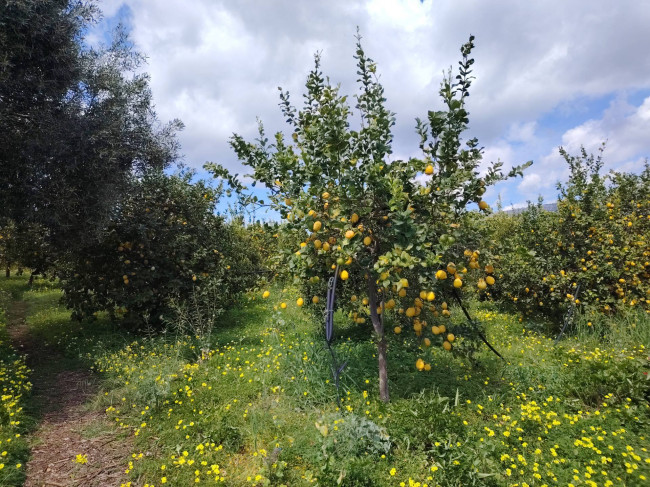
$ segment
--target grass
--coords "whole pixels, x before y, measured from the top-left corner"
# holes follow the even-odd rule
[[[66,312],[58,307],[56,290],[41,288],[26,296],[30,305],[30,324],[45,341],[66,348],[68,355],[93,367],[105,380],[100,400],[116,427],[134,435],[135,447],[127,468],[135,485],[151,487],[220,483],[231,486],[298,485],[391,486],[541,486],[545,485],[640,486],[649,484],[650,456],[647,450],[650,421],[648,367],[650,321],[645,313],[615,318],[579,316],[569,336],[557,345],[531,325],[485,302],[471,311],[485,326],[489,338],[507,360],[502,361],[482,347],[473,361],[456,352],[466,348],[460,339],[454,355],[437,346],[421,348],[408,331],[389,337],[390,404],[378,401],[375,348],[367,325],[352,324],[342,316],[336,315],[336,353],[348,364],[342,376],[340,405],[331,377],[330,360],[317,319],[292,304],[285,310],[276,309],[280,302],[295,303],[293,292],[275,289],[267,301],[250,294],[223,316],[209,340],[179,335],[172,331],[157,337],[134,337],[121,332],[105,320],[80,325],[65,320]],[[417,372],[415,362],[419,356],[432,365],[429,372]],[[461,314],[454,311],[448,329],[461,329]]]

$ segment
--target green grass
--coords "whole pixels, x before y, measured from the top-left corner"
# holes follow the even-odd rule
[[[320,325],[304,311],[290,305],[287,310],[273,310],[282,301],[294,304],[296,296],[276,289],[268,302],[253,298],[222,317],[221,325],[213,334],[210,355],[201,359],[197,340],[183,337],[136,341],[127,348],[96,357],[96,368],[108,378],[110,386],[105,398],[109,413],[119,427],[132,431],[136,438],[132,474],[151,486],[222,482],[226,485],[351,485],[359,486],[464,485],[646,485],[650,467],[647,449],[649,425],[647,366],[647,315],[638,314],[634,328],[627,317],[616,324],[599,323],[608,333],[579,329],[555,347],[552,339],[530,330],[516,317],[485,304],[472,310],[485,325],[493,344],[506,356],[506,363],[482,348],[474,362],[436,347],[424,351],[406,333],[389,337],[391,404],[378,402],[375,350],[367,326],[353,325],[337,315],[337,354],[348,362],[342,381],[342,404],[337,407],[328,354],[321,337]],[[415,358],[422,357],[433,366],[430,372],[416,372]]]
[[[336,314],[336,354],[348,363],[341,381],[342,404],[337,404],[329,353],[322,340],[322,324],[305,310],[296,308],[294,291],[274,289],[268,301],[249,295],[223,316],[210,338],[185,337],[171,330],[159,337],[128,336],[103,319],[82,325],[66,321],[66,312],[58,307],[57,291],[42,289],[24,295],[30,306],[30,325],[44,340],[66,349],[68,355],[93,367],[104,378],[101,401],[115,426],[134,436],[135,446],[128,467],[135,484],[149,487],[221,483],[232,486],[249,485],[440,486],[647,485],[650,474],[650,456],[647,450],[650,421],[648,367],[650,320],[642,313],[611,318],[579,316],[567,337],[557,345],[538,331],[545,328],[500,311],[489,303],[473,306],[471,312],[484,324],[489,339],[507,360],[503,362],[482,346],[472,360],[456,352],[468,348],[460,337],[453,355],[438,346],[423,349],[409,330],[389,337],[389,377],[392,401],[385,405],[378,400],[376,356],[369,325],[354,324]],[[462,315],[454,310],[447,327],[454,331],[462,326]],[[417,372],[414,363],[419,356],[432,366],[430,372]],[[283,301],[289,304],[286,310],[274,309]]]

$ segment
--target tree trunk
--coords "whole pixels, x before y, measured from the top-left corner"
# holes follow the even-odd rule
[[[9,265],[6,266],[5,277],[8,278],[10,277],[10,269]]]
[[[28,284],[29,288],[31,288],[33,286],[34,276],[36,273],[36,271],[32,271],[30,275],[30,276]]]
[[[389,392],[387,366],[387,345],[384,332],[383,320],[376,310],[380,305],[383,309],[383,303],[380,302],[377,297],[376,284],[373,279],[371,274],[369,274],[368,281],[368,291],[370,311],[370,315],[377,341],[378,355],[379,383],[380,399],[384,402],[389,402]]]

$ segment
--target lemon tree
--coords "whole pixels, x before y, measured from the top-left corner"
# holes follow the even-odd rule
[[[420,340],[436,340],[451,350],[454,337],[449,335],[443,322],[430,329],[429,325],[448,316],[450,311],[443,297],[469,280],[467,265],[478,266],[480,249],[466,249],[459,240],[470,210],[490,211],[482,197],[487,187],[504,178],[500,163],[492,164],[479,176],[482,152],[477,139],[461,140],[469,120],[466,102],[471,84],[473,36],[461,49],[462,56],[456,76],[450,70],[441,83],[442,110],[428,111],[426,120],[416,120],[416,130],[420,137],[419,156],[403,160],[392,158],[394,114],[387,108],[384,90],[378,79],[376,65],[365,53],[357,36],[356,53],[359,92],[353,97],[354,103],[321,73],[319,55],[315,55],[315,66],[307,78],[303,107],[299,109],[292,105],[289,93],[280,90],[281,110],[291,131],[288,135],[278,132],[270,142],[260,122],[258,139],[250,143],[237,134],[232,137],[231,144],[239,159],[253,170],[252,178],[268,187],[271,204],[286,221],[286,228],[294,237],[293,247],[285,251],[286,270],[303,287],[306,302],[322,308],[327,278],[338,268],[341,286],[337,291],[337,306],[347,312],[360,325],[371,324],[377,346],[380,398],[387,402],[389,398],[385,315],[403,324],[394,328],[397,334],[410,325]],[[524,167],[515,167],[508,176],[519,175]],[[427,363],[415,362],[418,369],[426,370]],[[468,260],[465,264],[452,264],[460,258]],[[469,286],[479,285],[476,279]]]
[[[559,192],[556,212],[545,211],[540,205],[532,205],[520,215],[510,216],[502,215],[484,222],[487,232],[493,236],[493,252],[499,256],[502,288],[497,294],[527,314],[539,313],[556,318],[557,324],[569,305],[600,312],[613,313],[622,309],[643,309],[650,312],[650,245],[647,240],[650,233],[650,165],[646,164],[640,174],[617,172],[602,175],[604,146],[598,156],[587,154],[583,148],[579,155],[571,155],[561,148],[560,152],[569,167],[570,175],[566,183],[557,185]]]
[[[162,327],[165,322],[160,318],[169,314],[172,303],[185,303],[192,295],[214,289],[209,295],[216,308],[224,308],[233,302],[238,294],[254,282],[253,270],[259,267],[258,258],[251,249],[249,240],[239,225],[229,224],[215,214],[215,206],[221,194],[221,188],[211,188],[200,181],[192,183],[193,173],[167,175],[160,171],[150,171],[140,181],[134,181],[130,192],[120,203],[102,239],[83,248],[83,252],[70,258],[70,264],[60,272],[64,293],[64,300],[76,319],[92,318],[96,312],[107,312],[126,326],[143,327],[146,320],[151,326]]]

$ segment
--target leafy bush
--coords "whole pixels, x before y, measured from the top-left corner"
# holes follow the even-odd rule
[[[146,323],[160,327],[164,315],[169,315],[171,302],[184,302],[191,294],[204,292],[209,285],[218,286],[219,294],[211,293],[210,299],[218,299],[218,308],[231,302],[256,276],[251,270],[256,264],[256,257],[247,246],[240,229],[235,225],[227,225],[222,218],[215,215],[215,205],[220,195],[220,188],[212,189],[201,182],[191,184],[191,173],[168,176],[158,171],[149,173],[139,181],[134,182],[130,192],[120,204],[101,241],[88,246],[75,256],[63,279],[64,300],[77,319],[88,317],[99,311],[106,311],[130,324],[139,327]]]

